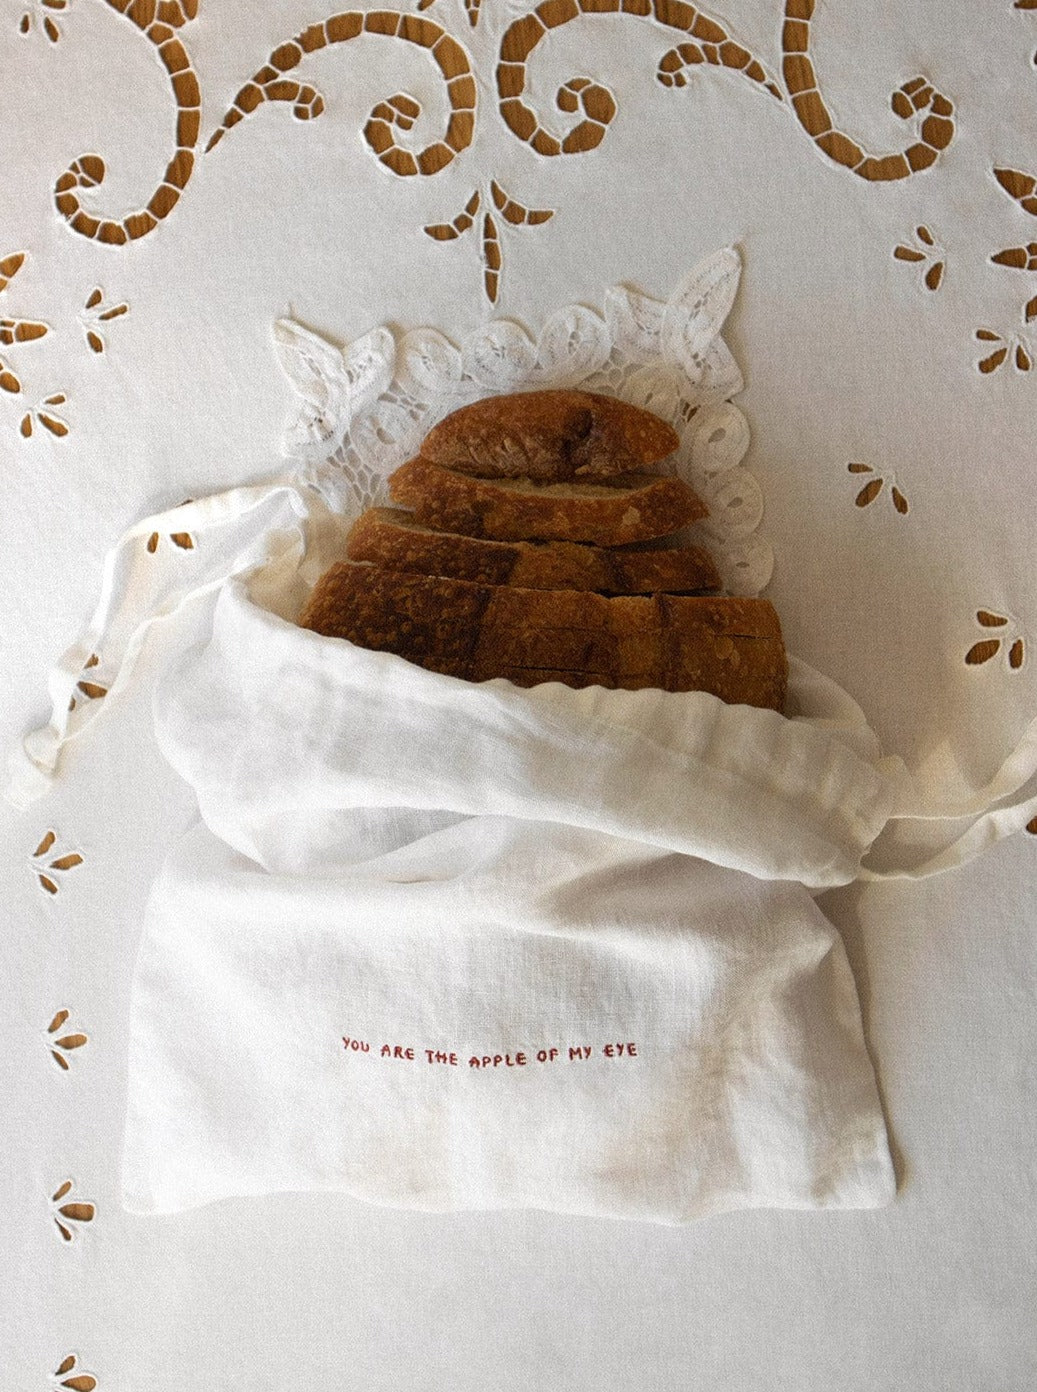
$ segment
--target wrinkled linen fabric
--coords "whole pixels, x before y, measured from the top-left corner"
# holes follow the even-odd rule
[[[703,695],[463,682],[302,630],[261,602],[272,590],[264,575],[222,589],[209,641],[181,656],[156,694],[155,723],[163,753],[196,791],[202,820],[173,851],[149,901],[133,997],[123,1200],[135,1212],[171,1212],[230,1195],[337,1189],[380,1203],[434,1209],[537,1208],[672,1223],[742,1206],[873,1207],[890,1201],[895,1185],[881,1109],[844,946],[805,888],[847,883],[889,814],[896,786],[859,718],[824,680],[796,667],[801,698],[831,697],[813,718],[790,719]]]

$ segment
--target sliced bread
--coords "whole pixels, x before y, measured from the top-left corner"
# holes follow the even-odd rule
[[[424,526],[402,509],[372,508],[356,521],[347,539],[346,552],[349,559],[375,563],[395,570],[466,580],[485,585],[509,585],[531,589],[596,591],[602,594],[710,593],[720,589],[720,579],[716,567],[706,550],[694,547],[643,550],[618,550],[565,541],[533,542],[524,541],[504,542],[456,535]]]
[[[675,430],[652,413],[619,400],[594,393],[575,390],[547,390],[487,398],[455,411],[430,430],[420,452],[430,463],[486,478],[527,477],[541,482],[560,481],[584,475],[603,477],[642,470],[669,456],[680,443]]]
[[[780,709],[784,698],[788,669],[779,622],[772,605],[761,599],[664,595],[607,597],[593,593],[481,585],[462,580],[404,573],[348,560],[335,565],[320,579],[300,620],[301,625],[325,636],[346,638],[360,646],[390,652],[435,672],[476,682],[502,676],[523,687],[554,679],[574,687],[593,685],[629,689],[656,687],[672,691],[707,691],[728,702]]]
[[[606,484],[575,481],[540,484],[525,478],[486,479],[466,476],[418,457],[401,466],[388,480],[392,500],[412,509],[420,523],[449,532],[498,540],[563,540],[614,546],[666,536],[707,515],[708,509],[690,487],[678,478],[645,474],[617,475]]]

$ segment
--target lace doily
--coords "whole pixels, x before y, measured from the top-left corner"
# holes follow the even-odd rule
[[[456,344],[435,328],[421,328],[398,335],[379,327],[342,349],[288,318],[276,322],[275,341],[280,362],[302,401],[300,410],[286,432],[283,449],[303,482],[318,489],[332,508],[349,516],[386,501],[386,480],[395,468],[417,453],[424,435],[438,420],[464,404],[489,395],[541,388],[581,388],[606,393],[650,410],[674,426],[681,440],[672,467],[707,503],[711,515],[683,535],[711,550],[728,592],[755,596],[769,583],[773,565],[772,549],[758,532],[764,509],[760,484],[742,462],[750,441],[748,421],[730,399],[743,389],[743,377],[720,332],[736,297],[741,271],[739,253],[728,247],[703,261],[681,280],[665,303],[618,285],[605,292],[602,313],[580,305],[565,307],[547,318],[537,338],[511,319],[494,320]]]

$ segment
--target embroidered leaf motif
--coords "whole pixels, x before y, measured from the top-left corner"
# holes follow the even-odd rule
[[[988,609],[978,609],[974,617],[981,628],[1009,630],[1000,636],[978,641],[971,646],[965,656],[965,664],[972,666],[985,664],[1004,650],[1008,667],[1013,672],[1018,671],[1025,662],[1025,639],[1019,631],[1019,626],[1012,616]]]
[[[979,642],[970,647],[964,659],[967,665],[979,665],[988,661],[994,657],[1000,649],[1001,645],[1000,639],[993,639]]]
[[[0,292],[2,292],[19,271],[25,260],[25,253],[14,253],[0,258]]]
[[[96,1377],[89,1373],[83,1372],[76,1372],[78,1361],[76,1355],[71,1354],[62,1360],[59,1366],[52,1375],[52,1387],[69,1389],[69,1392],[94,1392],[98,1385]]]
[[[19,26],[19,30],[23,35],[30,33],[34,23],[38,19],[46,36],[51,43],[57,43],[61,36],[61,31],[49,12],[61,12],[67,8],[69,0],[34,0],[37,7],[45,12],[41,15],[35,15],[32,10],[27,10],[23,13]]]
[[[923,224],[915,228],[915,236],[921,245],[901,243],[894,248],[893,255],[895,259],[916,264],[924,264],[926,268],[923,278],[923,286],[930,291],[937,291],[942,283],[945,267],[945,254],[938,245],[930,228]]]
[[[56,835],[52,830],[48,830],[34,852],[31,863],[33,871],[42,889],[51,896],[58,894],[59,881],[54,878],[53,872],[63,875],[83,863],[83,856],[77,852],[62,852],[57,857],[50,859],[50,852],[55,848],[57,841]]]
[[[647,362],[659,355],[666,303],[623,287],[612,287],[606,292],[604,304],[605,318],[612,332],[614,343],[635,362]]]
[[[497,302],[503,266],[503,250],[498,224],[492,213],[485,209],[482,220],[481,250],[485,293],[492,304]],[[489,185],[489,199],[508,224],[516,227],[541,225],[554,217],[554,210],[530,208],[510,196],[497,179],[492,179]],[[426,235],[437,241],[453,241],[466,233],[473,225],[480,207],[485,208],[485,200],[479,190],[475,190],[461,212],[449,222],[428,224],[423,229]]]
[[[5,318],[0,320],[0,345],[9,346],[19,343],[34,341],[45,336],[49,331],[49,327],[45,324],[40,322]]]
[[[981,374],[989,374],[997,370],[1007,361],[1012,360],[1016,371],[1023,373],[1029,372],[1033,364],[1032,354],[1028,342],[1023,335],[1016,333],[1006,336],[989,329],[977,329],[975,335],[977,341],[987,344],[998,344],[994,351],[977,363],[977,368]]]
[[[52,1216],[63,1241],[72,1242],[78,1225],[92,1222],[96,1213],[95,1205],[91,1202],[73,1201],[65,1203],[61,1202],[73,1189],[73,1180],[65,1180],[51,1197]]]
[[[852,462],[847,465],[848,472],[857,475],[874,475],[858,492],[855,499],[856,505],[861,508],[867,507],[878,498],[884,486],[888,482],[890,486],[890,499],[898,514],[905,515],[909,512],[909,504],[907,498],[893,480],[893,474],[877,474],[873,467],[861,462]]]
[[[88,297],[79,316],[89,346],[94,353],[101,354],[106,350],[106,341],[98,326],[102,324],[106,324],[126,314],[130,308],[125,302],[110,306],[105,305],[102,289],[95,287]]]
[[[1028,213],[1037,217],[1037,178],[1027,173],[1009,168],[994,168],[994,174],[1001,188]]]
[[[86,1033],[76,1032],[53,1038],[69,1018],[69,1011],[64,1009],[57,1012],[47,1028],[47,1034],[50,1038],[48,1044],[50,1054],[55,1063],[64,1071],[68,1071],[70,1067],[66,1054],[84,1046],[89,1041]]]
[[[869,481],[860,491],[855,498],[856,505],[863,508],[875,501],[883,487],[883,480],[880,478]]]
[[[24,416],[20,424],[20,433],[26,439],[31,438],[34,432],[34,423],[39,424],[52,435],[58,438],[65,438],[69,433],[69,427],[66,421],[48,408],[63,405],[67,399],[63,393],[54,393],[32,408]]]

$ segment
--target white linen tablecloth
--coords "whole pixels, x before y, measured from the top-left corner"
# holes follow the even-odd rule
[[[663,0],[625,5],[489,0],[336,11],[308,0],[10,0],[1,10],[3,194],[0,198],[0,429],[4,460],[1,736],[7,749],[48,715],[47,669],[89,623],[109,548],[142,515],[284,472],[300,401],[279,360],[273,325],[286,318],[335,346],[431,326],[460,346],[498,320],[516,323],[534,345],[560,305],[602,313],[611,286],[663,301],[703,256],[736,245],[744,270],[724,336],[745,381],[733,399],[753,432],[745,463],[761,487],[775,601],[790,648],[859,700],[885,749],[955,794],[989,780],[1037,709],[1032,438],[1037,417],[1037,10],[1028,2],[876,9],[844,0],[728,1],[706,14]],[[0,807],[5,1138],[0,1380],[5,1387],[357,1389],[688,1388],[1021,1392],[1033,1384],[1037,1114],[1036,836],[1021,833],[964,868],[928,881],[838,888],[819,901],[846,941],[894,1147],[900,1194],[882,1212],[724,1214],[676,1231],[532,1212],[450,1215],[388,1212],[334,1194],[231,1201],[160,1220],[124,1214],[118,1196],[129,990],[145,898],[169,844],[189,823],[193,800],[155,748],[149,701],[171,655],[205,628],[204,599],[150,630],[131,689],[105,697],[85,666],[74,699],[106,707],[72,745],[55,790],[23,811]],[[190,532],[145,537],[144,556],[191,559]]]

